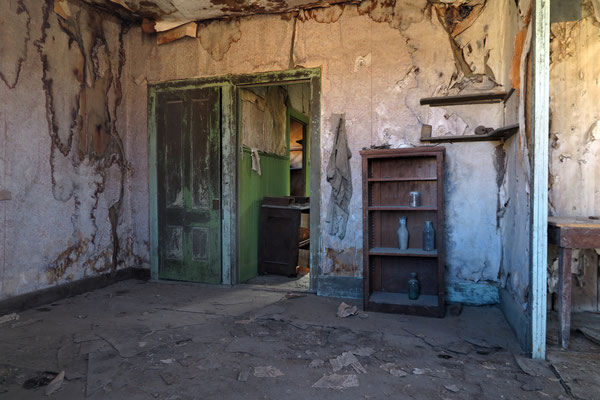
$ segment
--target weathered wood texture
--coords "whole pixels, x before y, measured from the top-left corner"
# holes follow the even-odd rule
[[[488,141],[493,141],[498,140],[503,141],[508,139],[518,132],[519,128],[519,124],[515,124],[498,128],[488,134],[478,135],[455,135],[431,137],[423,136],[419,139],[423,142],[439,143],[442,142],[465,142]]]
[[[593,220],[588,218],[570,218],[548,217],[548,243],[559,246],[559,269],[558,292],[559,336],[559,341],[561,346],[566,349],[569,345],[572,287],[572,253],[573,249],[595,248],[600,248],[600,224],[597,220]]]
[[[220,171],[221,142],[220,119],[220,91],[217,87],[187,90],[176,90],[160,93],[158,97],[157,117],[158,177],[158,216],[159,278],[212,283],[221,283],[221,278]]]
[[[11,200],[12,198],[12,197],[11,193],[7,190],[0,190],[0,201],[7,200]]]
[[[531,190],[530,271],[530,286],[529,306],[531,310],[530,350],[533,358],[545,358],[546,348],[547,277],[547,250],[548,186],[548,172],[549,105],[550,43],[550,3],[546,0],[533,0],[533,53],[531,57],[533,70],[531,74],[532,88],[526,95],[532,102],[525,112],[533,117],[531,126],[532,138],[531,152],[532,156],[531,183]]]
[[[570,333],[571,301],[572,278],[571,269],[572,249],[568,248],[561,248],[559,252],[559,272],[558,295],[559,343],[564,349],[568,348]]]
[[[473,104],[486,104],[503,102],[507,95],[507,92],[493,92],[489,93],[477,93],[453,96],[449,96],[426,98],[420,99],[420,105],[439,106],[466,105]]]
[[[444,209],[443,168],[445,147],[419,147],[407,149],[361,150],[363,181],[363,255],[364,259],[363,278],[363,293],[364,309],[373,311],[393,312],[442,317],[445,313],[445,286]],[[433,221],[436,232],[436,251],[423,251],[423,238],[422,233],[425,221]],[[399,251],[397,239],[398,219],[406,215],[409,234],[408,250]],[[417,300],[409,300],[407,296],[410,272],[417,272],[422,294]],[[421,204],[417,207],[409,207],[410,191],[419,191]]]
[[[301,211],[299,208],[280,206],[272,206],[264,205],[261,208],[260,223],[260,233],[258,259],[258,271],[260,274],[269,273],[290,276],[296,276],[296,268],[298,261],[300,217]]]
[[[184,37],[190,37],[195,38],[197,33],[197,22],[191,22],[169,30],[164,32],[159,32],[157,35],[157,44],[159,45],[175,41],[180,39]],[[148,27],[145,29],[149,29]]]

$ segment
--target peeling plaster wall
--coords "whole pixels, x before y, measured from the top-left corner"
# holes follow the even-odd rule
[[[514,9],[506,21],[507,30],[515,40],[512,44],[512,50],[524,48],[522,54],[517,51],[513,53],[512,71],[509,71],[509,76],[516,91],[506,104],[504,117],[506,124],[520,123],[520,130],[512,141],[496,148],[496,164],[500,173],[497,182],[499,189],[497,202],[498,206],[497,222],[502,232],[502,261],[499,273],[500,287],[506,289],[514,303],[524,312],[527,307],[529,280],[530,193],[529,188],[530,167],[527,132],[525,125],[525,99],[527,95],[527,63],[530,46],[528,31],[530,10],[528,1],[520,1],[518,9]]]
[[[598,173],[600,166],[600,107],[597,102],[600,97],[600,71],[599,67],[600,41],[600,23],[593,15],[589,15],[579,21],[554,23],[551,28],[551,133],[550,162],[550,203],[552,214],[571,217],[600,216],[600,177]]]
[[[91,9],[76,2],[63,2],[58,15],[54,10],[52,1],[17,0],[0,3],[0,96],[2,103],[0,115],[0,189],[10,192],[11,200],[0,201],[0,299],[124,267],[145,265],[148,259],[146,214],[140,214],[144,224],[140,236],[134,220],[139,216],[131,202],[131,184],[137,168],[144,170],[146,165],[136,163],[136,154],[128,154],[130,141],[122,139],[127,133],[122,104],[122,72],[126,63],[123,38],[126,30],[119,20]]]
[[[581,20],[553,23],[551,27],[551,71],[550,80],[551,100],[549,204],[551,214],[566,217],[579,217],[600,216],[600,115],[600,73],[599,64],[600,44],[600,4],[596,1],[584,1],[582,7]],[[597,257],[593,250],[582,250],[573,253],[574,294],[573,307],[580,310],[597,311],[598,282],[597,277]],[[558,275],[558,265],[556,249],[550,249],[549,266],[549,287],[554,293]],[[592,270],[586,264],[590,260],[595,260]],[[596,302],[590,301],[596,296]]]
[[[240,90],[242,104],[241,111],[241,130],[242,128],[241,140],[242,144],[252,150],[258,150],[263,152],[287,157],[288,153],[288,146],[286,134],[286,113],[285,96],[286,92],[284,87],[274,86]]]
[[[330,124],[331,114],[345,114],[351,158],[353,193],[346,235],[342,241],[326,234],[326,201],[322,201],[322,275],[362,277],[361,162],[359,152],[363,147],[388,143],[395,147],[406,145],[420,145],[420,128],[423,123],[433,124],[451,134],[470,134],[478,124],[497,127],[504,124],[503,105],[465,106],[436,109],[419,106],[419,98],[467,91],[508,89],[510,63],[516,30],[497,16],[516,13],[515,3],[501,0],[473,0],[457,3],[457,7],[442,1],[433,5],[424,0],[382,2],[367,0],[358,5],[337,5],[332,9],[314,10],[295,16],[256,16],[233,22],[216,21],[210,24],[213,41],[189,38],[157,47],[154,37],[143,34],[139,28],[133,28],[126,36],[127,59],[125,101],[128,106],[129,127],[136,130],[135,136],[146,135],[146,82],[281,70],[297,67],[322,67],[321,118],[322,199],[328,199],[331,189],[325,178],[325,170],[336,131]],[[502,260],[502,226],[498,220],[499,188],[498,177],[507,167],[497,168],[498,150],[492,142],[448,144],[446,201],[447,205],[447,279],[450,286],[455,285],[454,299],[478,302],[477,293],[469,298],[462,298],[461,284],[499,284],[499,273]],[[473,8],[478,12],[472,18],[463,18]],[[138,196],[147,196],[147,189],[140,186]],[[197,35],[202,38],[204,28],[202,24]],[[459,15],[457,25],[453,21],[451,15]]]

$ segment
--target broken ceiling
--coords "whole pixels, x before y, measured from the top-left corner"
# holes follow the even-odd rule
[[[224,18],[233,18],[256,14],[281,13],[302,8],[325,6],[340,2],[348,2],[343,0],[332,1],[318,0],[83,0],[88,3],[117,13],[123,18],[136,20],[147,19],[156,22],[155,30],[162,31],[170,29],[188,22]]]

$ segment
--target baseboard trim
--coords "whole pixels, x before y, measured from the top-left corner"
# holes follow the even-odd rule
[[[129,267],[108,273],[79,280],[11,297],[0,301],[0,315],[23,311],[29,309],[88,292],[108,286],[121,281],[131,279],[146,280],[150,279],[150,269]]]
[[[447,282],[446,287],[446,302],[477,306],[498,304],[500,300],[498,292],[498,287],[492,285],[486,282],[481,282],[477,283],[473,282]]]
[[[344,298],[357,299],[362,299],[363,295],[363,282],[362,278],[354,277],[324,275],[320,275],[318,278],[318,285],[317,294],[320,296]]]

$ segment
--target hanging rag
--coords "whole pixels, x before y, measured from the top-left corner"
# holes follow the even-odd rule
[[[348,146],[345,125],[345,114],[332,114],[331,125],[336,127],[335,137],[332,150],[326,170],[327,180],[330,184],[332,188],[327,210],[326,222],[329,224],[329,234],[333,236],[337,235],[342,240],[345,236],[347,223],[349,216],[349,206],[352,195],[352,184],[350,163],[349,161],[352,155]]]
[[[260,158],[259,153],[257,149],[251,149],[251,169],[257,172],[259,176],[261,175],[261,171]]]

